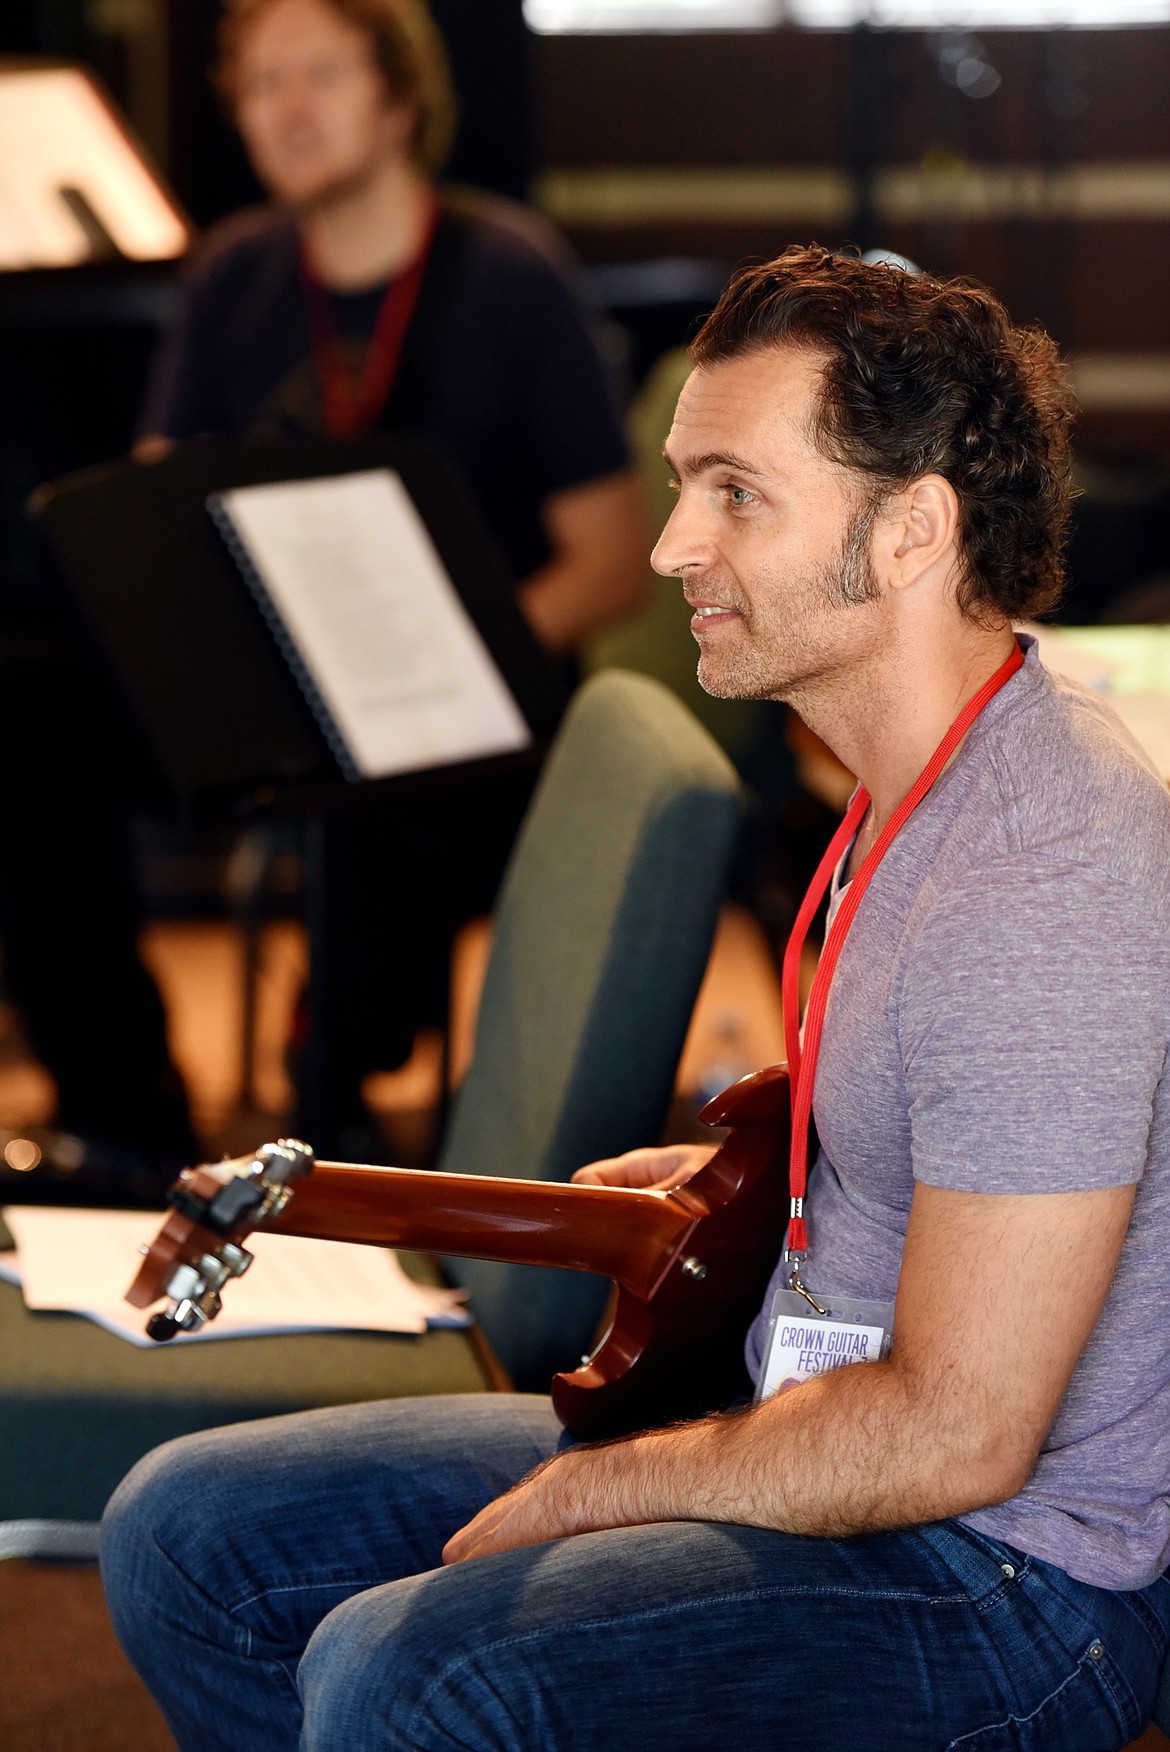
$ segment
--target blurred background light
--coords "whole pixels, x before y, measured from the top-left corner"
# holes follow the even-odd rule
[[[706,30],[763,29],[786,23],[807,28],[846,29],[865,23],[877,27],[925,29],[978,28],[1107,28],[1160,23],[1170,20],[1170,0],[523,0],[528,25],[540,34]]]

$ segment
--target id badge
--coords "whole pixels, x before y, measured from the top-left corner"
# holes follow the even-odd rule
[[[759,1402],[775,1392],[800,1383],[819,1374],[857,1362],[881,1360],[888,1354],[892,1339],[894,1304],[839,1296],[817,1295],[824,1312],[819,1314],[805,1297],[793,1289],[781,1288],[774,1293],[755,1400]]]

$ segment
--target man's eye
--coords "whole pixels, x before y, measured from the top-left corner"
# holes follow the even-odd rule
[[[729,503],[736,508],[744,507],[751,502],[754,496],[750,490],[741,486],[728,486],[725,490]]]

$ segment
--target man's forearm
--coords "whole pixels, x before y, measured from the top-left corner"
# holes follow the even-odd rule
[[[571,1450],[549,1462],[491,1506],[450,1543],[448,1561],[544,1540],[622,1526],[677,1520],[705,1520],[767,1527],[795,1533],[842,1537],[927,1522],[1000,1500],[1018,1487],[1029,1469],[980,1436],[966,1418],[950,1417],[935,1394],[923,1394],[889,1362],[851,1365],[788,1390],[760,1406],[614,1442]]]
[[[543,647],[556,655],[571,653],[595,633],[637,611],[645,602],[645,566],[623,554],[613,564],[590,554],[555,558],[521,585],[516,599]]]
[[[1026,1483],[1109,1291],[1133,1201],[1133,1186],[1074,1193],[995,1195],[949,1191],[920,1182],[915,1190],[899,1278],[893,1351],[885,1362],[853,1364],[813,1378],[743,1413],[716,1417],[604,1446],[568,1451],[489,1506],[450,1541],[448,1561],[591,1530],[675,1519],[702,1519],[762,1526],[803,1534],[845,1536],[928,1522],[1007,1499]]]
[[[558,655],[571,651],[603,628],[636,612],[648,597],[650,577],[645,560],[651,539],[642,489],[637,476],[628,471],[569,489],[545,501],[542,510],[552,555],[547,563],[521,585],[517,599],[536,635],[548,650]]]
[[[705,1519],[771,1527],[797,1533],[846,1536],[933,1520],[984,1505],[1010,1492],[1018,1479],[956,1421],[950,1424],[938,1403],[927,1406],[890,1363],[857,1364],[814,1379],[746,1412],[721,1416],[599,1448],[570,1452],[560,1486],[570,1511],[584,1524],[619,1525],[671,1519]]]

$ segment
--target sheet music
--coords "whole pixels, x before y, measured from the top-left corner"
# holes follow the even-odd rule
[[[526,722],[453,585],[397,472],[378,468],[349,475],[234,489],[219,496],[266,592],[363,776],[374,778],[517,750],[531,742]]]
[[[417,1284],[406,1275],[393,1251],[371,1246],[258,1233],[245,1243],[256,1261],[245,1275],[225,1286],[222,1313],[196,1335],[179,1334],[172,1344],[280,1332],[351,1330],[421,1333],[430,1325],[468,1325],[461,1292]],[[0,1277],[19,1284],[30,1309],[65,1310],[85,1316],[141,1348],[158,1348],[144,1333],[150,1310],[133,1309],[123,1298],[139,1266],[139,1248],[158,1231],[160,1214],[26,1206],[6,1208],[3,1216],[16,1244],[16,1251],[0,1252]]]

